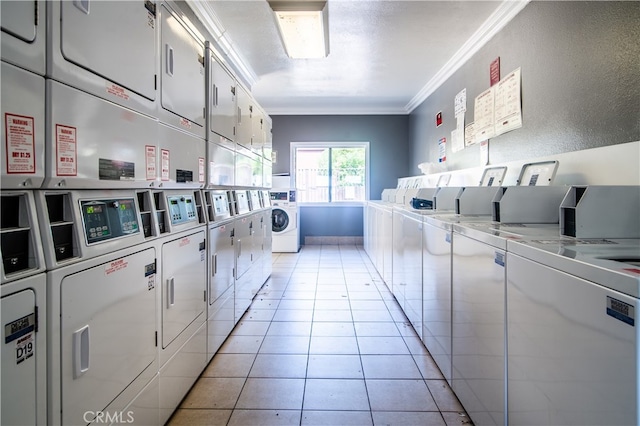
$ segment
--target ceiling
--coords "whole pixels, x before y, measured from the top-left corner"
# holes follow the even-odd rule
[[[226,58],[250,88],[254,97],[268,114],[407,114],[526,5],[525,1],[328,0],[330,52],[326,59],[290,59],[286,54],[279,35],[273,14],[266,0],[188,0],[188,4],[216,37]]]

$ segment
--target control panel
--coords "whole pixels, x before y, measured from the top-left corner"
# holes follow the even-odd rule
[[[197,220],[197,214],[196,205],[192,196],[188,195],[179,195],[177,196],[168,196],[167,201],[170,221],[174,225]]]
[[[124,236],[136,234],[140,231],[136,206],[133,198],[118,198],[120,199],[94,200],[81,200],[80,205],[87,244],[91,244]]]

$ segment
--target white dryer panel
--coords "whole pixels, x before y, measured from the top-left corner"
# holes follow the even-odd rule
[[[248,215],[244,215],[244,216],[237,218],[235,222],[235,237],[234,241],[236,253],[236,279],[240,279],[251,267],[251,254],[252,244],[253,222],[253,218]]]
[[[53,283],[50,290],[59,292],[60,302],[60,366],[53,366],[61,371],[62,424],[82,424],[87,411],[101,411],[155,361],[157,353],[155,341],[156,323],[156,306],[155,249],[149,248],[143,251],[119,258],[115,258],[105,263],[64,276],[59,284]]]
[[[638,408],[638,330],[637,317],[640,307],[637,299],[508,252],[507,264],[508,358],[509,423],[515,425],[529,424],[570,425],[625,425],[638,424],[640,420]]]
[[[404,300],[403,309],[419,337],[422,339],[422,317],[423,313],[422,300],[422,233],[423,227],[422,218],[415,214],[406,211],[404,219],[402,233],[404,248],[403,259],[403,264],[399,266],[404,269]]]
[[[209,231],[209,259],[208,298],[210,306],[229,289],[234,286],[234,257],[233,232],[234,228],[233,221],[228,221],[219,225],[212,227]]]
[[[205,292],[206,264],[205,231],[202,230],[162,244],[162,349],[166,348],[175,339],[192,323],[205,312],[206,306],[204,296]]]
[[[0,51],[2,60],[13,64],[43,76],[45,75],[45,52],[46,48],[45,1],[1,1],[0,6],[0,14],[2,34]]]
[[[217,135],[221,136],[229,140],[233,141],[235,137],[236,113],[236,83],[235,79],[224,66],[219,63],[211,50],[207,49],[208,71],[209,90],[207,103],[208,109],[208,123],[209,133],[207,136],[208,140],[215,140]]]
[[[168,8],[166,4],[161,5],[161,76],[160,81],[162,110],[159,117],[161,121],[190,132],[205,140],[205,84],[204,47],[176,14]]]
[[[0,423],[4,425],[31,424],[46,424],[46,325],[45,321],[46,311],[44,307],[45,299],[46,277],[42,274],[11,283],[3,285],[0,311],[2,331],[1,368],[1,412]],[[36,307],[41,308],[40,312],[36,313]]]
[[[253,176],[253,162],[251,157],[247,154],[247,150],[240,149],[236,151],[235,160],[235,182],[236,186],[252,186]]]
[[[53,50],[62,53],[59,59],[54,56],[55,65],[66,61],[151,100],[155,99],[156,41],[156,28],[155,5],[150,2],[68,1],[56,2],[51,21],[60,26],[58,43],[52,42]],[[61,65],[54,67],[53,77],[74,86],[79,75],[71,75],[70,70]],[[113,97],[125,98],[127,93],[108,83],[102,88],[103,96],[113,101]],[[61,76],[58,69],[65,70],[68,74]],[[56,33],[55,26],[50,33]],[[55,12],[59,9],[59,18]]]
[[[1,66],[1,119],[2,125],[1,158],[1,180],[3,189],[14,188],[28,189],[40,187],[44,179],[45,171],[45,148],[45,78],[11,65],[2,61]],[[3,9],[6,3],[29,3],[25,2],[6,2],[1,3]],[[3,43],[6,36],[3,32]]]
[[[236,89],[237,99],[237,124],[235,142],[248,149],[251,149],[251,143],[253,135],[252,116],[251,109],[252,111],[252,102],[251,95],[241,85],[237,85]]]
[[[158,168],[159,175],[162,182],[163,187],[167,188],[176,187],[192,187],[197,188],[205,186],[206,164],[205,166],[206,148],[206,142],[202,139],[180,130],[165,125],[161,122],[158,126],[159,130],[159,154],[160,162]]]
[[[149,117],[52,80],[47,80],[47,88],[51,101],[49,127],[47,131],[47,154],[46,159],[48,174],[44,186],[51,188],[62,186],[69,188],[117,188],[146,187],[155,181],[160,173],[157,148],[158,122],[154,119]],[[148,164],[153,164],[156,169],[156,174],[147,172]]]
[[[207,182],[209,186],[233,186],[235,182],[235,153],[233,149],[230,149],[212,141],[208,141],[207,144]]]
[[[271,160],[270,162],[271,155],[269,155],[269,160],[265,159],[263,159],[263,177],[262,186],[267,188],[271,188],[273,185],[272,176],[273,170],[273,166]]]

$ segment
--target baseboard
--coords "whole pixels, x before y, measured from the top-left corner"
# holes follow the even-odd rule
[[[363,245],[363,236],[306,236],[304,242],[305,245]]]

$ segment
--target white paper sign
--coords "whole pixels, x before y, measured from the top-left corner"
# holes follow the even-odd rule
[[[475,140],[477,143],[495,136],[494,119],[494,89],[493,87],[476,96],[474,110],[475,118],[474,122],[475,136]]]
[[[455,118],[462,114],[466,113],[466,88],[465,88],[455,96],[454,105]]]
[[[56,176],[77,176],[77,130],[73,127],[56,124]]]
[[[34,117],[22,116],[7,113],[5,116],[6,140],[6,147],[7,173],[30,174],[35,173],[35,154]]]
[[[465,146],[467,147],[476,143],[475,138],[474,126],[474,122],[472,122],[465,126],[464,136]]]
[[[168,181],[170,178],[170,151],[162,148],[161,153],[161,180],[164,181]]]
[[[522,127],[521,100],[521,71],[519,67],[500,81],[495,87],[495,134],[496,136],[515,129]]]
[[[146,180],[155,180],[157,174],[157,170],[156,147],[147,145],[145,147],[146,178]]]

